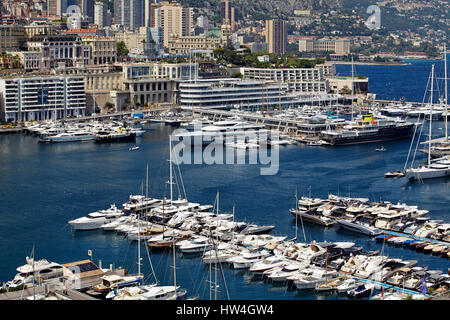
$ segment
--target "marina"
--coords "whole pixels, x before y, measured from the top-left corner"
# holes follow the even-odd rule
[[[168,136],[181,124],[148,121],[140,124],[144,133],[130,141],[111,143],[72,142],[68,143],[39,143],[36,136],[24,134],[1,135],[0,142],[5,155],[1,161],[4,182],[16,189],[2,193],[4,219],[0,223],[1,234],[12,234],[2,242],[3,249],[20,242],[21,252],[7,257],[2,262],[2,282],[15,278],[17,266],[23,265],[24,253],[34,247],[37,256],[61,263],[89,258],[96,264],[122,266],[135,276],[142,264],[143,290],[125,289],[117,298],[142,296],[149,298],[160,295],[166,298],[174,298],[173,287],[186,290],[185,298],[195,297],[206,300],[214,296],[210,288],[210,267],[227,281],[220,284],[216,296],[223,299],[261,299],[379,299],[381,292],[396,299],[429,299],[429,294],[421,295],[421,280],[425,274],[427,288],[443,291],[448,277],[448,259],[444,254],[448,249],[446,204],[448,200],[448,182],[444,177],[425,184],[411,183],[406,179],[384,179],[384,172],[402,167],[410,146],[410,139],[383,140],[384,152],[376,152],[382,143],[355,144],[336,148],[325,145],[287,144],[280,149],[280,172],[273,176],[260,176],[257,165],[183,165],[170,169],[167,160],[169,156]],[[382,225],[383,212],[378,214],[370,235],[341,228],[326,203],[321,204],[330,214],[324,226],[308,222],[290,213],[290,209],[309,205],[307,199],[328,199],[331,194],[337,199],[367,199],[365,209],[354,206],[353,214],[375,207],[377,203],[383,206],[414,207],[407,217],[417,219],[413,221],[399,221],[391,226]],[[114,209],[124,212],[118,219],[129,217],[135,211],[150,218],[132,226],[116,231],[120,223],[102,221],[92,231],[73,231],[69,222],[101,210]],[[257,247],[272,256],[246,254],[233,260],[236,250],[244,251],[250,247]],[[429,230],[417,228],[414,234],[404,232],[411,224],[419,221],[434,223]],[[137,197],[144,194],[145,169],[149,164],[149,197]],[[149,288],[154,281],[153,266],[162,290]],[[167,184],[168,176],[182,171],[173,183]],[[194,217],[202,219],[203,223],[182,224]],[[22,202],[20,196],[24,191],[33,201]],[[141,242],[142,262],[138,264],[138,242]],[[21,221],[14,218],[18,210],[27,217]],[[352,279],[357,283],[374,285],[362,287],[349,284]],[[436,129],[444,126],[443,120],[436,120]],[[147,247],[151,256],[152,268],[147,261]],[[35,231],[31,234],[23,231],[33,227]],[[297,189],[299,198],[303,203],[294,200]],[[30,181],[42,182],[36,187]],[[254,119],[261,119],[262,115],[255,114]],[[387,294],[393,287],[397,293]],[[215,242],[207,241],[211,235]],[[172,274],[175,263],[177,272]],[[168,238],[158,236],[164,233]]]

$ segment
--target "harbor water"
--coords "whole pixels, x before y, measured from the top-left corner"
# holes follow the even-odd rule
[[[133,273],[137,272],[137,244],[114,232],[96,231],[72,232],[67,221],[107,207],[114,203],[119,207],[128,200],[129,194],[140,194],[145,187],[146,164],[149,164],[149,195],[158,198],[170,195],[167,183],[169,176],[169,146],[168,135],[174,128],[161,124],[146,125],[147,132],[136,140],[139,150],[128,150],[134,143],[97,144],[92,142],[55,144],[38,143],[36,137],[20,134],[0,135],[0,250],[3,254],[0,260],[0,281],[11,280],[16,273],[16,267],[22,265],[34,246],[36,259],[44,258],[61,263],[89,259],[88,250],[92,250],[92,260],[97,264],[101,259],[102,267],[121,266]],[[294,237],[296,233],[295,220],[288,211],[295,206],[295,193],[297,188],[299,196],[327,197],[329,193],[343,196],[366,197],[373,201],[386,200],[396,203],[400,200],[409,205],[416,205],[430,211],[431,218],[449,221],[448,208],[450,201],[450,180],[445,178],[421,183],[410,183],[403,179],[385,179],[384,172],[403,168],[410,144],[409,139],[382,143],[387,152],[374,152],[380,145],[372,144],[338,147],[290,145],[279,147],[279,172],[275,175],[261,176],[259,165],[179,165],[188,201],[213,205],[218,191],[220,198],[220,212],[231,212],[235,206],[235,220],[276,225],[271,234]],[[421,101],[431,66],[431,61],[419,61],[407,66],[356,66],[357,73],[369,76],[371,89],[380,98],[400,99],[404,95],[407,101]],[[218,299],[226,299],[227,287],[231,299],[346,299],[346,297],[328,293],[318,294],[313,291],[287,290],[286,285],[278,285],[251,278],[251,273],[223,266],[226,287],[220,275]],[[304,223],[305,241],[352,241],[368,250],[383,250],[383,254],[408,260],[415,260],[431,269],[447,270],[449,264],[447,259],[391,246],[384,246],[365,236],[345,231]],[[199,256],[188,257],[176,254],[177,285],[187,289],[189,297],[197,295],[200,299],[210,299],[209,267],[202,262]],[[162,285],[173,285],[172,252],[149,252],[158,282]],[[141,247],[142,269],[147,283],[154,282],[145,248]],[[409,76],[397,82],[401,68],[408,68]],[[435,122],[435,136],[442,134],[443,123]],[[346,75],[348,66],[337,66],[338,72]],[[303,241],[303,231],[299,223],[297,236]],[[391,79],[392,86],[387,86],[383,79]],[[176,198],[179,190],[175,185],[174,192]]]

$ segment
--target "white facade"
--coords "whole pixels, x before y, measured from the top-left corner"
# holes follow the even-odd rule
[[[312,52],[317,51],[334,52],[338,54],[349,54],[351,47],[351,41],[348,39],[301,39],[299,42],[299,52]]]
[[[140,79],[160,79],[183,80],[195,79],[198,69],[198,65],[194,63],[166,63],[150,62],[148,63],[141,63],[125,64],[122,66],[123,72],[123,80]]]
[[[41,69],[48,70],[56,67],[63,62],[66,67],[88,65],[91,59],[91,49],[89,45],[84,45],[80,37],[62,37],[57,36],[53,37],[47,37],[41,42],[39,42],[41,47]]]
[[[16,51],[14,52],[8,52],[9,54],[16,55],[20,58],[22,64],[26,72],[27,71],[33,71],[40,70],[41,66],[40,67],[41,57],[41,52],[39,51]]]
[[[186,109],[198,108],[213,109],[231,109],[238,107],[245,109],[277,109],[293,105],[297,103],[295,95],[287,93],[288,88],[287,84],[267,82],[265,81],[251,81],[232,78],[230,79],[203,79],[192,81],[181,82],[179,85],[180,97],[180,107]]]
[[[83,77],[69,77],[52,76],[48,77],[35,77],[0,79],[0,113],[2,120],[23,121],[35,120],[58,119],[73,116],[84,115],[86,107],[85,85]]]
[[[277,69],[265,68],[248,68],[244,67],[239,69],[245,79],[259,80],[274,81],[284,83],[288,86],[290,92],[294,92],[298,94],[321,93],[327,93],[329,90],[328,84],[323,74],[323,69],[318,67],[316,68],[305,68],[285,69],[281,68]]]
[[[102,28],[106,26],[107,26],[107,10],[106,5],[102,2],[97,2],[95,3],[94,12],[94,23],[99,27],[97,28]]]

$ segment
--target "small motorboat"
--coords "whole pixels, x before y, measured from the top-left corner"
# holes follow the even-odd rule
[[[387,241],[395,236],[392,235],[382,234],[377,236],[376,236],[375,240],[377,241],[375,242],[382,242]]]
[[[417,240],[409,239],[411,240],[407,240],[403,242],[403,247],[407,248],[411,248],[411,246],[414,246],[420,242]]]
[[[374,289],[374,285],[372,284],[362,284],[357,287],[358,288],[352,289],[347,291],[347,296],[351,298],[356,298],[369,297],[371,293]]]
[[[429,243],[423,242],[415,246],[416,251],[421,252],[423,252],[424,248],[425,247],[429,245]]]
[[[382,147],[375,149],[376,152],[382,152],[386,151],[385,147],[384,146],[380,146]]]
[[[436,245],[431,243],[429,244],[423,248],[423,252],[426,253],[431,253],[432,251],[436,246]]]
[[[134,147],[130,147],[129,150],[132,151],[139,150],[139,146],[132,146]]]
[[[441,255],[442,252],[446,250],[446,247],[440,245],[436,245],[432,250],[431,253],[434,255]]]
[[[388,178],[395,178],[404,177],[405,175],[402,171],[398,170],[393,170],[395,171],[392,171],[385,173],[385,177]]]

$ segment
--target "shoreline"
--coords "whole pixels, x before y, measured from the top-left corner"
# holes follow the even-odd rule
[[[353,62],[354,66],[355,65],[371,65],[390,66],[388,65],[397,66],[404,66],[412,64],[408,62]],[[341,64],[342,65],[351,65],[352,63],[352,62],[344,61],[326,61],[329,62],[333,62],[337,65]]]

